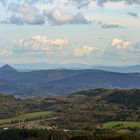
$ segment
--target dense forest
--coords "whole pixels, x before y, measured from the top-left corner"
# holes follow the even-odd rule
[[[89,131],[75,132],[71,132],[57,131],[39,130],[35,129],[31,129],[29,130],[25,129],[19,130],[21,129],[12,129],[8,130],[0,130],[0,140],[139,140],[140,138],[140,134],[121,134],[112,133],[108,134],[97,134],[94,132]]]

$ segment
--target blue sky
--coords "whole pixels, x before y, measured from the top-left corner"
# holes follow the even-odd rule
[[[139,64],[140,58],[140,0],[134,0],[136,1],[128,0],[105,0],[104,2],[99,0],[0,0],[0,10],[1,8],[0,17],[0,63],[16,63],[20,64],[25,63],[81,63],[93,65],[112,65],[116,66],[125,65],[132,65]]]

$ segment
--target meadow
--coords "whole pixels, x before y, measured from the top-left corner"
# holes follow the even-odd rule
[[[114,122],[110,122],[104,123],[103,127],[106,128],[112,128],[122,126],[120,127],[128,128],[128,127],[132,128],[136,128],[136,127],[140,128],[140,122],[134,121],[112,121]]]
[[[29,113],[21,115],[6,119],[1,119],[0,121],[0,125],[5,124],[11,123],[16,121],[17,122],[25,121],[28,120],[32,120],[42,118],[48,117],[48,116],[52,115],[52,111],[46,111],[42,112],[39,112]]]

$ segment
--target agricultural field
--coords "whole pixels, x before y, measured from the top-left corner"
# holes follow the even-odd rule
[[[51,116],[51,115],[54,113],[50,111],[47,111],[43,112],[37,112],[25,114],[21,115],[6,119],[1,119],[0,121],[0,125],[7,124],[12,122],[16,122],[14,121],[19,122],[29,120],[33,120],[41,118],[41,119],[47,117]]]

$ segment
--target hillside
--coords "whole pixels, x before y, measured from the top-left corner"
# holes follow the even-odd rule
[[[140,105],[137,100],[140,100],[140,90],[136,89],[127,90],[113,89],[94,89],[90,90],[82,91],[65,96],[54,96],[46,98],[39,98],[19,99],[14,98],[16,97],[4,95],[0,95],[1,102],[0,103],[0,118],[3,119],[5,118],[6,120],[0,120],[0,122],[7,122],[7,118],[11,118],[8,121],[14,118],[21,118],[22,114],[28,114],[23,116],[25,120],[29,115],[29,113],[33,113],[38,114],[38,112],[42,112],[46,113],[46,111],[52,112],[52,116],[44,118],[39,117],[39,121],[35,122],[38,124],[41,120],[41,125],[45,125],[46,123],[50,126],[54,126],[58,128],[64,129],[81,130],[92,130],[98,128],[102,128],[103,124],[115,121],[116,122],[129,121],[133,122],[134,121],[140,122]]]
[[[85,70],[85,71],[77,75],[58,80],[57,81],[49,82],[47,85],[43,86],[44,87],[46,86],[48,89],[48,91],[53,92],[57,94],[61,93],[62,94],[70,93],[82,90],[94,88],[139,88],[140,86],[140,76],[135,74],[126,74],[109,72],[96,70]]]
[[[139,73],[121,73],[109,72],[105,71],[88,69],[86,70],[68,70],[64,69],[60,70],[43,70],[27,72],[20,72],[8,65],[6,65],[0,68],[0,92],[6,93],[18,97],[22,97],[37,96],[46,97],[49,95],[66,95],[75,92],[87,89],[96,88],[139,88],[140,86],[140,78]]]
[[[118,103],[123,104],[129,106],[135,106],[133,107],[137,106],[140,106],[140,92],[139,90],[135,90],[135,92],[132,91],[134,90],[126,90],[128,91],[124,90],[119,90],[121,91],[115,91],[106,98],[106,100],[110,102],[116,103],[120,104]]]

